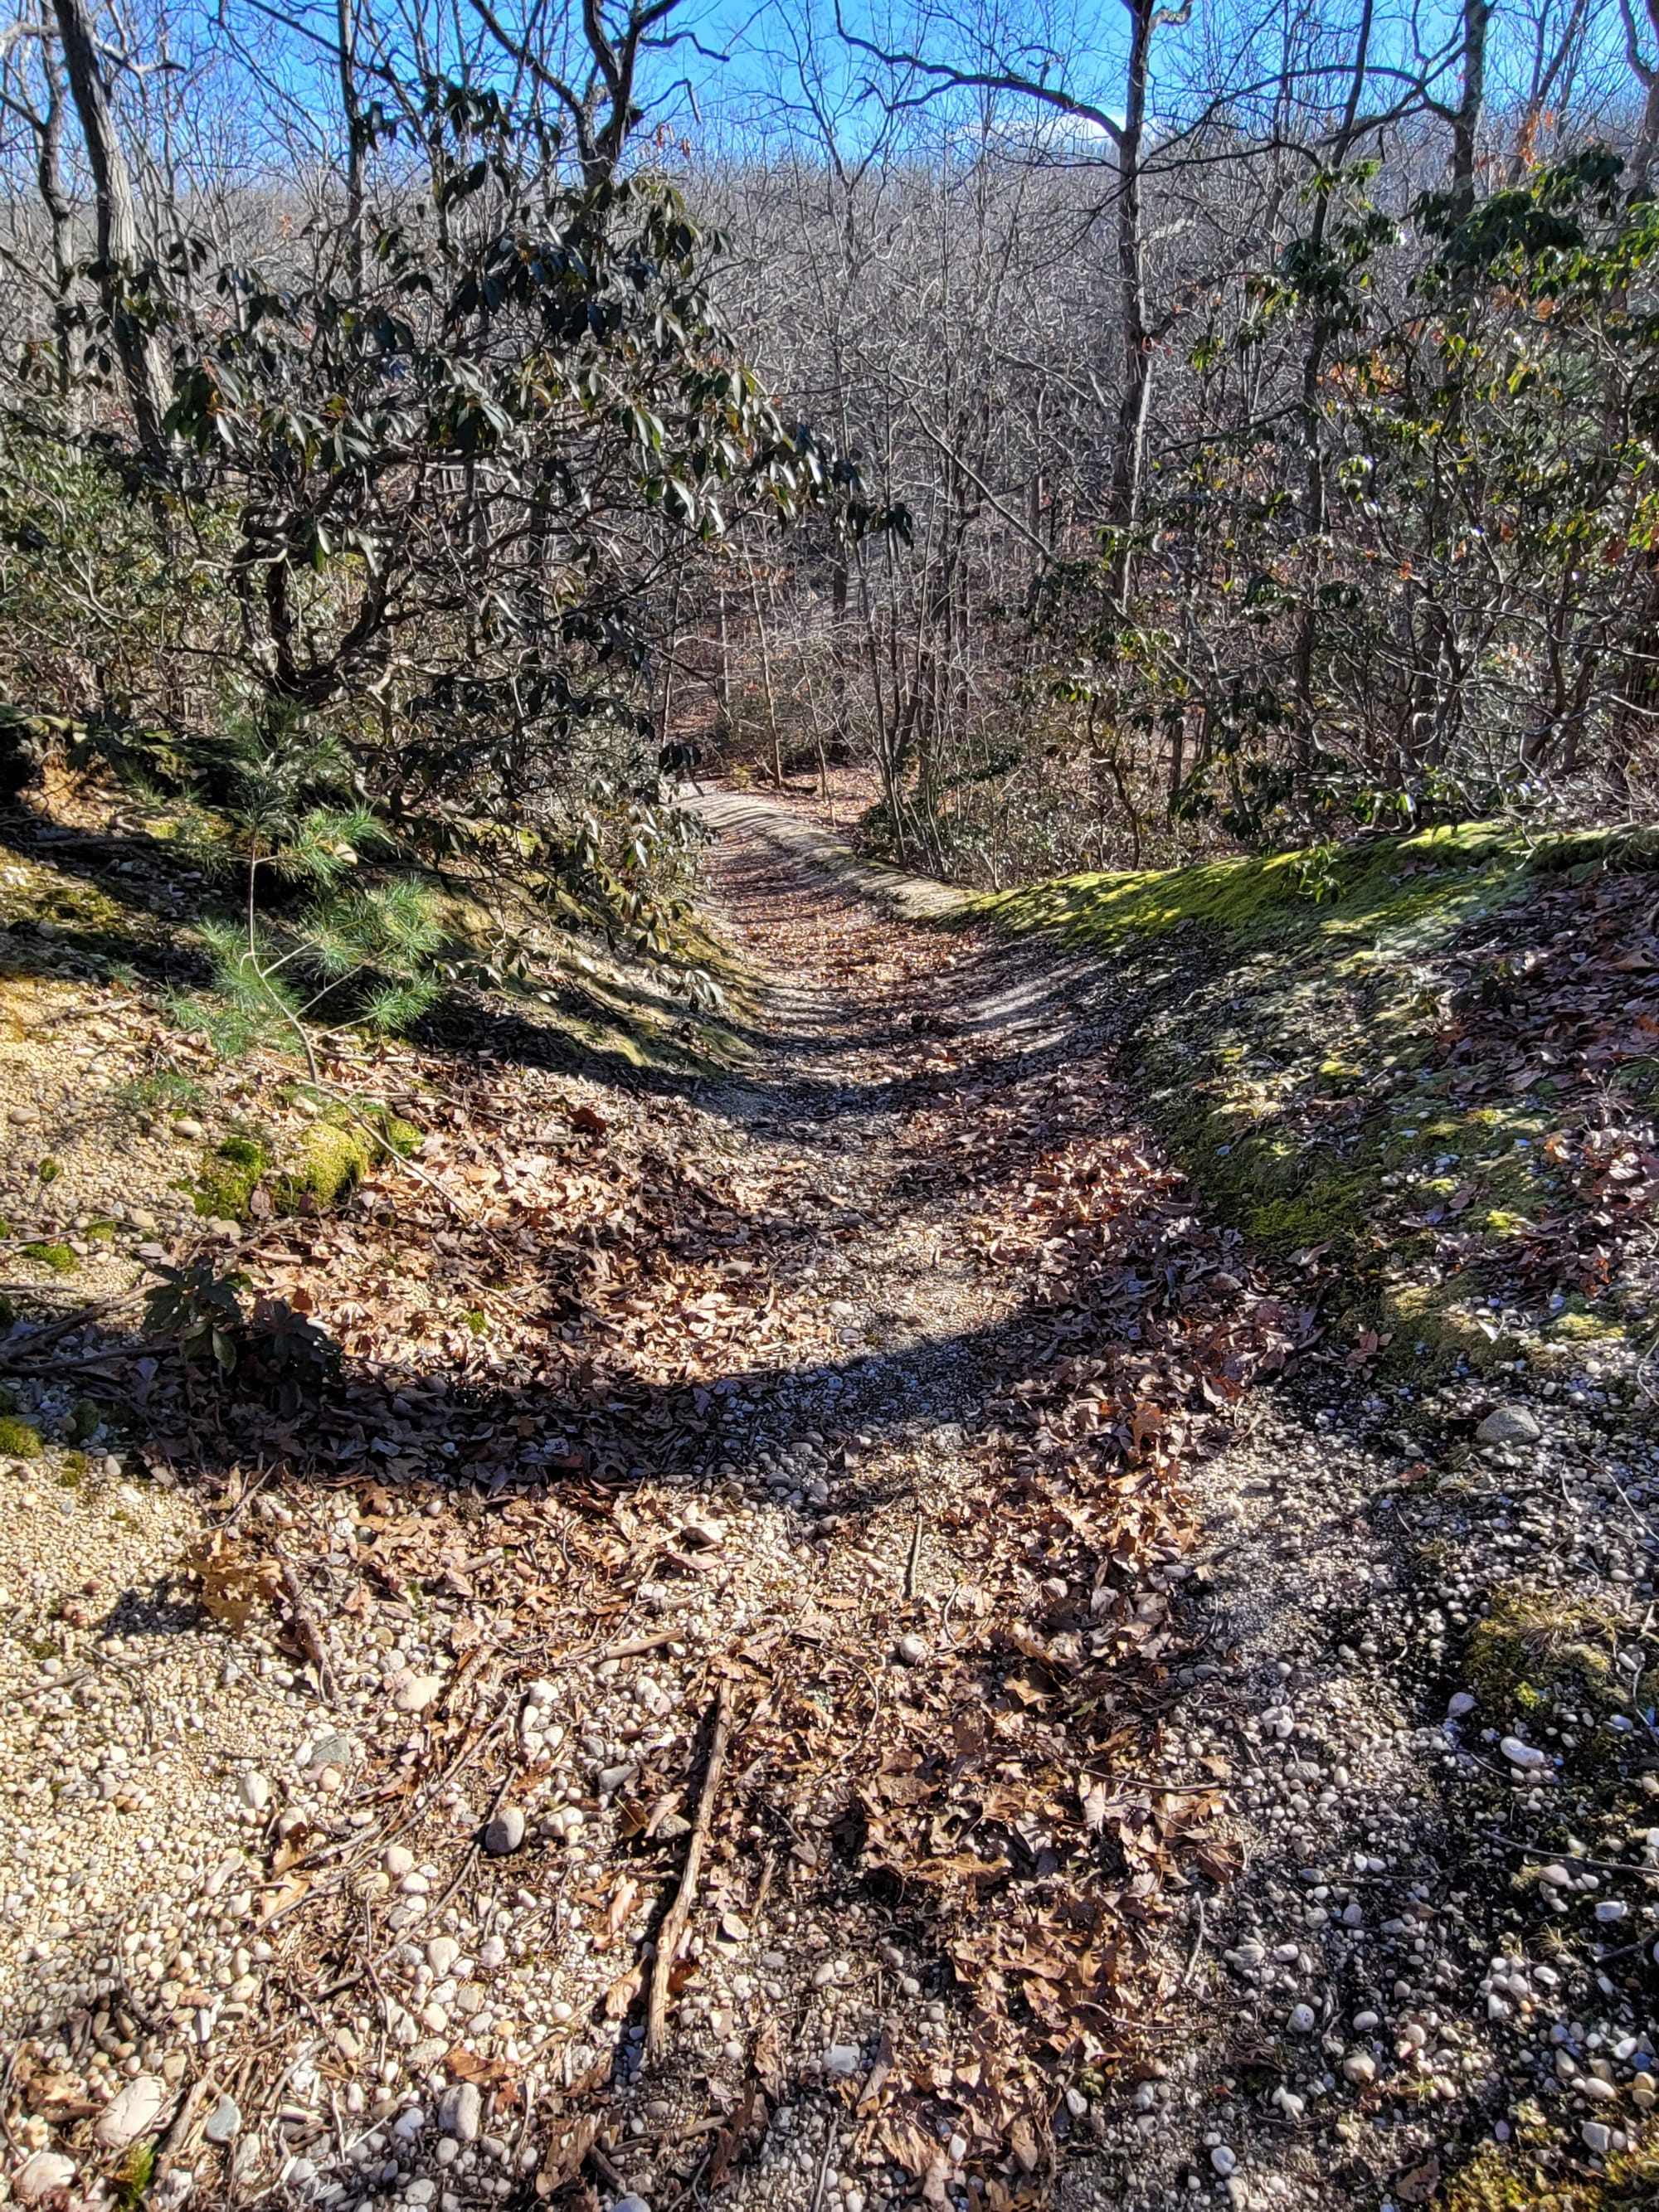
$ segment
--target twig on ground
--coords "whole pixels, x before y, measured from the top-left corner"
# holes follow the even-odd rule
[[[729,1729],[731,1678],[722,1677],[716,1693],[707,1765],[679,1888],[659,1931],[648,2001],[646,2050],[648,2061],[659,2060],[665,2045],[669,1984],[678,1951],[689,1923],[726,1759]]]
[[[295,1635],[305,1654],[317,1672],[319,1692],[325,1703],[331,1708],[337,1706],[337,1694],[325,1644],[316,1622],[306,1605],[295,1570],[284,1554],[278,1551],[276,1554]]]
[[[470,1843],[453,1876],[431,1909],[434,1918],[459,1887],[478,1856],[482,1845],[483,1835],[499,1814],[515,1778],[515,1770],[509,1766],[509,1771],[499,1789],[488,1813]]]
[[[152,2186],[158,2188],[164,2181],[172,2162],[182,2151],[192,2121],[209,2087],[209,2076],[203,2073],[188,2087],[181,2099],[168,2131],[157,2151]]]
[[[137,1302],[133,1300],[105,1299],[80,1307],[45,1328],[34,1331],[12,1346],[0,1346],[0,1367],[11,1371],[24,1371],[20,1363],[52,1343],[114,1310],[119,1304]],[[22,1285],[0,1285],[0,1290],[32,1293],[35,1286]],[[87,1356],[102,1358],[110,1355],[106,1352]],[[53,1362],[54,1369],[65,1363]]]
[[[836,2142],[837,2130],[833,2112],[828,2119],[824,2146],[818,2169],[811,2202],[811,2212],[818,2212],[823,2202],[828,2172]]]
[[[1193,1945],[1179,1986],[1184,1990],[1190,1984],[1207,1936],[1204,1899],[1200,1895],[1197,1900],[1197,1915],[1198,1925]]]

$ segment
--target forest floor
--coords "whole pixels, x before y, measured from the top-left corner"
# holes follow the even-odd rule
[[[3,982],[13,1410],[1,1429],[1,1998],[9,2191],[28,2202],[437,2207],[729,2203],[826,2212],[941,2206],[1628,2207],[1653,2201],[1649,2035],[1659,1787],[1650,1701],[1654,1455],[1634,1346],[1597,1340],[1594,1376],[1390,1372],[1327,1334],[1317,1260],[1263,1258],[1162,1152],[1135,1091],[1126,971],[1112,956],[960,923],[958,902],[851,864],[761,800],[722,798],[709,895],[744,975],[720,1039],[732,1069],[557,1059],[508,1020],[466,1043],[331,1061],[327,1097],[179,1037],[150,988],[13,920]],[[371,1093],[404,1126],[324,1203],[204,1211],[227,1177]],[[222,1381],[133,1337],[122,1315],[165,1267],[213,1297],[237,1367]],[[23,826],[11,875],[37,901],[51,847]]]

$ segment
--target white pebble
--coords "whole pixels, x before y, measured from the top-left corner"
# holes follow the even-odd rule
[[[40,2150],[29,2158],[16,2175],[12,2186],[18,2197],[27,2203],[35,2203],[55,2191],[68,2189],[76,2173],[76,2161],[66,2154]]]

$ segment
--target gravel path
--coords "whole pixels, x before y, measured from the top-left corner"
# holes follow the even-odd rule
[[[599,1240],[558,1340],[593,1366],[584,1419],[617,1442],[625,1483],[548,1471],[579,1427],[525,1392],[493,1413],[523,1443],[476,1475],[422,1421],[436,1370],[401,1388],[374,1471],[316,1477],[294,1441],[204,1486],[112,1426],[73,1437],[74,1376],[27,1376],[17,1394],[46,1449],[4,1467],[0,1984],[11,2194],[35,2201],[270,2202],[450,2211],[504,2202],[885,2212],[885,2207],[1485,2205],[1468,2177],[1527,2169],[1616,2193],[1643,2153],[1659,1790],[1650,1718],[1653,1448],[1613,1375],[1496,1410],[1473,1389],[1380,1391],[1309,1352],[1274,1383],[1293,1317],[1231,1237],[1207,1230],[1146,1146],[1112,1075],[1112,975],[1103,965],[923,927],[954,896],[874,870],[764,800],[708,798],[717,904],[760,989],[744,1076],[667,1100],[548,1077],[533,1093],[538,1134],[423,1169],[448,1191],[528,1192],[543,1227],[591,1228],[598,1182],[559,1182],[544,1120],[581,1132],[623,1213],[673,1178],[684,1222],[656,1242]],[[1465,1680],[1471,1634],[1547,1574],[1612,1672],[1517,1705],[1498,1671]],[[388,1261],[318,1246],[283,1268],[343,1339]],[[647,2046],[651,1982],[694,1838],[702,1857],[659,2051]],[[438,1282],[464,1247],[405,1221],[391,1249]],[[98,1018],[115,1032],[149,1017],[105,993]]]

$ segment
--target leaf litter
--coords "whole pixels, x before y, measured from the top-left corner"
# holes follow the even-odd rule
[[[143,1401],[152,1471],[205,1503],[208,1525],[177,1568],[218,1637],[266,1642],[313,1700],[305,1761],[234,1837],[253,1989],[229,2014],[185,1973],[127,1998],[135,2051],[185,2050],[184,2076],[246,2103],[234,2152],[205,2146],[199,2110],[182,2130],[199,2202],[285,2186],[331,2206],[432,2179],[409,2201],[486,2201],[514,2173],[538,2200],[577,2204],[627,2184],[662,2210],[714,2188],[814,2191],[850,2212],[903,2197],[997,2208],[1042,2202],[1103,2081],[1133,2062],[1174,1990],[1160,1933],[1189,1896],[1231,1875],[1225,1771],[1168,1772],[1162,1719],[1211,1632],[1187,1589],[1195,1524],[1182,1472],[1224,1441],[1252,1388],[1319,1338],[1314,1311],[1273,1290],[1136,1129],[1097,1032],[1065,1009],[1045,1033],[1006,1012],[1023,956],[884,921],[747,844],[718,853],[714,878],[733,938],[771,990],[754,1065],[720,1088],[620,1090],[501,1058],[391,1051],[333,1068],[425,1133],[411,1163],[382,1160],[340,1211],[255,1222],[234,1258],[255,1309],[331,1348],[286,1400],[254,1363],[229,1379],[84,1335]],[[96,2166],[90,2118],[46,2096],[53,2035],[21,2046],[9,2091],[14,2123],[62,2109],[50,2139]]]

